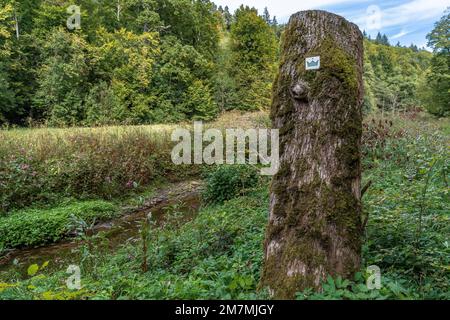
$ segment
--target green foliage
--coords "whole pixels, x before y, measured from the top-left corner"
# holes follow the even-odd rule
[[[266,109],[270,106],[271,88],[275,72],[275,66],[277,54],[278,41],[272,28],[258,15],[257,10],[252,8],[241,6],[235,13],[236,18],[231,27],[232,55],[233,67],[232,73],[236,83],[237,94],[239,102],[238,109],[243,110],[261,110]]]
[[[53,203],[64,197],[74,197],[78,199],[109,198],[137,191],[151,184],[159,178],[171,179],[171,175],[182,177],[182,171],[186,173],[191,172],[185,168],[176,168],[170,160],[171,143],[169,133],[163,130],[139,128],[113,128],[100,129],[72,129],[56,131],[48,130],[0,132],[0,139],[0,212],[5,212],[17,208],[47,203]]]
[[[233,42],[233,50],[235,54],[235,61],[239,61],[244,65],[248,64],[268,70],[272,66],[275,61],[277,49],[277,41],[272,31],[263,18],[259,17],[256,10],[252,8],[241,6],[236,12],[236,21],[231,27],[231,34]]]
[[[32,264],[34,265],[30,265],[27,270],[27,274],[30,276],[34,276],[38,271],[39,270],[39,266],[36,264]]]
[[[159,53],[157,33],[146,33],[138,35],[123,29],[110,33],[102,28],[97,31],[95,46],[91,47],[91,66],[96,78],[107,83],[96,87],[91,90],[88,108],[88,124],[97,123],[103,123],[102,119],[108,118],[107,113],[110,113],[109,118],[112,123],[128,123],[133,124],[149,122],[151,118],[150,104],[155,99],[150,91],[150,85],[155,61]],[[110,105],[114,108],[109,109]]]
[[[69,5],[69,1],[61,0],[55,1],[39,1],[33,12],[32,20],[32,29],[27,32],[34,35],[38,37],[38,39],[44,39],[48,35],[55,29],[66,26],[66,22],[68,17],[66,10]]]
[[[215,91],[215,101],[220,111],[235,109],[239,106],[239,98],[237,93],[236,80],[232,75],[233,66],[232,55],[231,40],[228,32],[223,32],[221,36],[222,36],[220,43],[220,49],[216,61],[216,67],[214,71],[213,79]]]
[[[157,60],[155,76],[152,82],[153,92],[157,98],[152,103],[152,120],[156,122],[180,121],[186,119],[191,119],[196,116],[209,118],[217,112],[215,103],[210,100],[211,93],[209,87],[208,80],[211,75],[213,64],[198,52],[190,45],[185,45],[173,36],[164,38],[161,44],[161,52]],[[190,101],[191,97],[197,99],[197,102]],[[193,105],[200,102],[199,106]]]
[[[381,34],[379,31],[374,41],[377,44],[388,46],[390,45],[388,38],[386,35],[387,34]]]
[[[444,298],[449,291],[448,266],[450,262],[450,248],[448,244],[449,225],[448,202],[448,176],[449,168],[448,153],[444,147],[444,137],[434,132],[424,135],[418,132],[412,137],[405,136],[401,138],[389,139],[376,157],[371,172],[365,176],[375,182],[367,194],[365,206],[370,218],[368,227],[365,251],[372,254],[366,255],[367,265],[374,264],[397,277],[406,279],[415,286],[420,296],[427,299]],[[427,130],[422,126],[421,131]]]
[[[109,34],[103,27],[97,31],[95,44],[91,47],[82,37],[59,28],[56,32],[49,36],[43,44],[42,55],[43,63],[37,73],[38,77],[38,88],[34,100],[36,107],[44,110],[44,114],[51,125],[74,125],[82,123],[92,125],[114,123],[141,123],[150,121],[150,102],[154,99],[149,90],[155,58],[159,51],[157,35],[150,33],[137,35],[122,29]],[[89,90],[89,79],[93,77],[101,81]]]
[[[11,87],[11,80],[8,71],[8,63],[11,63],[11,49],[9,40],[12,36],[12,25],[11,23],[13,15],[13,8],[9,3],[8,5],[0,7],[0,124],[6,121],[4,116],[13,111],[13,107],[15,103],[15,94]]]
[[[219,40],[219,17],[211,1],[161,0],[144,0],[98,1],[82,0],[76,4],[81,6],[81,29],[72,31],[66,30],[66,22],[69,16],[65,9],[74,3],[65,0],[49,1],[24,1],[19,4],[12,0],[2,0],[0,19],[0,121],[22,125],[35,121],[44,122],[52,126],[120,124],[139,124],[194,119],[209,119],[216,116],[217,108],[211,98],[214,91],[212,73]],[[14,19],[18,21],[20,37],[16,39]]]
[[[366,125],[363,142],[364,156],[364,180],[374,182],[364,196],[364,215],[369,217],[363,250],[363,266],[377,265],[381,270],[381,290],[367,290],[365,274],[357,274],[353,281],[328,278],[323,287],[323,292],[316,293],[308,289],[298,294],[298,299],[420,299],[448,299],[449,287],[449,279],[450,247],[448,243],[449,226],[448,199],[448,177],[449,167],[448,154],[444,146],[445,137],[437,126],[421,121],[411,127],[412,121],[397,119],[393,120],[375,119]]]
[[[214,119],[218,113],[218,111],[214,101],[209,87],[204,84],[201,80],[196,80],[187,90],[185,94],[183,106],[186,111],[186,113],[191,119],[196,120],[201,120],[208,121]]]
[[[297,293],[297,300],[389,300],[401,300],[417,298],[419,297],[396,280],[388,278],[383,278],[383,284],[380,290],[375,289],[373,290],[368,289],[366,282],[366,277],[361,273],[356,273],[355,277],[353,281],[345,280],[338,276],[335,280],[330,276],[328,276],[326,281],[322,284],[323,291],[318,293],[310,289]]]
[[[222,203],[240,195],[257,184],[258,180],[258,172],[255,167],[242,165],[223,165],[208,173],[206,177],[206,187],[203,195],[206,202],[213,203]]]
[[[159,0],[160,4],[158,8],[158,12],[166,27],[168,27],[168,33],[180,39],[183,44],[192,46],[209,60],[213,58],[217,50],[219,38],[218,31],[219,18],[215,13],[212,2],[208,0]]]
[[[90,201],[88,202],[81,202],[52,209],[30,209],[14,212],[5,217],[0,217],[0,244],[5,248],[11,248],[40,245],[60,240],[70,232],[72,226],[71,221],[73,216],[86,221],[99,221],[113,217],[118,210],[113,204],[102,201]],[[31,266],[31,273],[35,268]]]
[[[428,45],[432,47],[435,51],[448,54],[450,50],[450,40],[449,36],[450,30],[449,32],[450,26],[450,8],[448,8],[440,20],[436,23],[434,28],[427,37],[429,41]]]
[[[365,50],[364,66],[365,64],[364,77],[365,91],[364,110],[366,113],[380,109],[386,111],[393,111],[397,112],[417,109],[420,105],[418,89],[423,81],[432,56],[431,54],[423,50],[416,52],[412,49],[401,47],[392,47],[383,43],[373,42],[366,39],[364,42]]]
[[[66,30],[67,6],[74,4],[68,0],[32,1],[0,0],[0,123],[25,125],[43,123],[53,126],[95,126],[107,124],[143,124],[182,121],[196,119],[211,120],[222,111],[236,109],[247,111],[267,109],[271,101],[271,89],[276,70],[279,39],[283,29],[267,10],[259,17],[257,9],[241,6],[233,15],[228,8],[216,7],[210,0],[122,0],[118,1],[96,0],[80,0],[77,4],[81,6],[81,30]],[[378,109],[401,111],[417,108],[423,104],[433,114],[444,117],[448,112],[448,49],[444,50],[448,22],[444,17],[429,37],[431,46],[436,47],[431,66],[431,54],[415,47],[391,47],[386,36],[379,34],[374,41],[366,40],[365,79],[365,113]]]
[[[228,6],[225,6],[223,10],[223,17],[225,24],[226,29],[229,31],[231,29],[231,25],[233,21],[234,18],[232,14],[230,13],[229,8]]]
[[[71,125],[77,124],[83,117],[82,102],[83,93],[87,88],[88,67],[86,63],[87,57],[87,43],[83,38],[75,34],[70,33],[59,27],[44,43],[42,51],[43,63],[37,72],[38,78],[38,89],[35,96],[35,106],[43,111],[43,112],[49,120],[50,124]]]
[[[431,67],[422,85],[421,92],[423,100],[427,109],[430,113],[440,117],[449,116],[450,114],[450,72],[449,74],[450,65],[450,10],[447,10],[446,14],[435,24],[435,28],[433,30],[427,37],[429,41],[428,45],[434,49],[434,55],[431,61]]]
[[[129,113],[127,109],[122,107],[124,106],[120,98],[116,93],[112,85],[105,81],[101,81],[90,89],[88,94],[86,96],[85,102],[86,116],[85,123],[94,126],[118,124],[125,119],[129,118]]]
[[[12,284],[0,282],[0,300],[9,300],[17,298],[19,295],[22,299],[31,300],[72,300],[79,299],[81,300],[86,299],[90,296],[84,289],[78,290],[69,290],[66,285],[61,285],[61,281],[55,278],[49,277],[46,274],[50,261],[45,261],[42,265],[34,264],[30,265],[27,270],[27,275],[29,278],[25,281]],[[61,274],[67,276],[63,271]]]

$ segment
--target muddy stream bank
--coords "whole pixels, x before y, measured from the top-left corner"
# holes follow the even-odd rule
[[[201,205],[201,191],[202,185],[200,181],[191,181],[170,185],[157,192],[138,207],[130,208],[123,208],[120,216],[110,221],[99,223],[85,233],[91,237],[96,235],[101,236],[102,246],[96,246],[96,250],[100,250],[104,253],[113,252],[126,243],[138,242],[141,238],[141,230],[143,221],[148,217],[149,213],[153,214],[152,219],[158,227],[163,227],[167,214],[174,212],[179,213],[179,217],[184,223],[190,220],[195,216]],[[86,246],[87,242],[79,237],[70,237],[65,240],[54,244],[35,248],[28,248],[12,250],[4,256],[0,256],[0,279],[3,272],[16,271],[26,277],[28,265],[36,264],[40,265],[49,260],[49,269],[58,270],[66,268],[71,264],[78,264],[82,256],[81,246]]]

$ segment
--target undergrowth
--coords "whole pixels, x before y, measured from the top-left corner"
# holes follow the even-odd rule
[[[41,245],[54,242],[60,240],[76,229],[76,220],[83,221],[88,224],[112,218],[118,213],[118,208],[113,204],[108,202],[96,200],[96,201],[79,202],[70,204],[52,209],[26,209],[17,211],[5,217],[0,217],[0,249],[8,249],[21,247]]]
[[[372,185],[364,196],[364,217],[369,217],[364,241],[362,270],[353,279],[327,278],[321,292],[306,290],[297,294],[297,299],[450,299],[450,222],[448,188],[448,174],[449,166],[447,129],[430,122],[417,123],[406,119],[394,119],[393,123],[384,119],[377,119],[367,125],[364,140],[364,182],[372,181]],[[163,228],[152,224],[146,230],[146,246],[133,242],[122,246],[117,252],[98,262],[94,268],[80,260],[82,275],[82,291],[69,291],[64,284],[68,275],[63,270],[56,272],[43,271],[24,280],[13,272],[0,274],[0,299],[49,298],[60,299],[267,299],[267,292],[257,290],[263,259],[263,239],[268,216],[269,193],[267,180],[260,180],[258,185],[248,188],[243,196],[239,191],[233,199],[205,206],[194,219],[186,223],[177,223],[180,214],[174,211]],[[381,269],[381,289],[371,291],[366,285],[369,275],[365,268],[376,265]],[[98,254],[94,245],[90,250],[94,257]],[[147,264],[146,273],[142,268],[144,259]]]

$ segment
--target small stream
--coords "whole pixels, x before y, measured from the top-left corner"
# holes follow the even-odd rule
[[[186,222],[192,219],[199,209],[201,204],[200,187],[200,183],[195,182],[189,184],[188,190],[180,193],[181,188],[186,186],[177,186],[173,187],[171,192],[163,192],[158,196],[148,201],[146,205],[139,209],[134,209],[120,217],[114,220],[97,225],[91,230],[86,231],[89,236],[99,235],[102,242],[102,246],[95,246],[104,253],[112,253],[122,245],[133,242],[138,242],[141,238],[141,227],[143,222],[150,212],[157,227],[163,227],[166,215],[175,211],[180,215],[181,222]],[[71,264],[78,264],[81,258],[81,246],[87,242],[77,238],[70,238],[66,240],[55,244],[42,247],[21,249],[14,250],[4,257],[0,257],[0,280],[2,273],[14,271],[19,272],[23,277],[27,277],[27,269],[30,265],[35,264],[42,265],[43,262],[49,261],[48,269],[53,270],[60,270],[67,267]],[[179,192],[175,195],[171,194],[173,192]]]

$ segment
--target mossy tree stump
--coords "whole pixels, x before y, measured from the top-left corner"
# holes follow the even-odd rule
[[[360,145],[362,130],[363,74],[363,37],[357,26],[334,14],[322,11],[303,11],[291,17],[283,38],[280,68],[274,86],[271,116],[274,127],[280,129],[280,170],[273,180],[271,188],[270,216],[265,243],[265,263],[262,276],[261,287],[268,287],[275,298],[284,299],[294,298],[296,292],[310,287],[318,289],[327,275],[350,277],[360,268],[361,240],[361,186]],[[305,58],[320,56],[320,70],[306,70]]]

